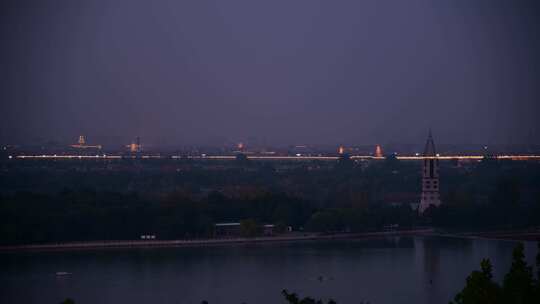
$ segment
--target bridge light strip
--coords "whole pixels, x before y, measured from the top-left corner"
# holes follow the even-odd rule
[[[184,159],[182,158],[191,159],[226,160],[234,160],[237,156],[227,155],[212,155],[190,156],[183,156],[175,155],[171,156],[151,155],[143,155],[139,156],[131,155],[109,155],[105,154],[99,155],[47,155],[24,155],[10,156],[11,158],[22,159],[139,159]],[[248,155],[246,159],[259,160],[338,160],[339,156],[264,156]],[[481,155],[444,155],[442,156],[395,156],[399,160],[418,160],[429,159],[452,160],[481,160],[485,157]],[[540,160],[540,155],[497,155],[492,158],[499,159],[522,160]],[[387,157],[378,157],[367,155],[352,155],[350,159],[371,160],[383,160]]]

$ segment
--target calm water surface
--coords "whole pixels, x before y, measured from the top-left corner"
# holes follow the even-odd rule
[[[465,278],[472,269],[477,269],[481,258],[489,257],[494,265],[495,278],[499,281],[510,266],[511,252],[517,242],[433,237],[393,237],[384,239],[335,241],[331,242],[310,242],[291,244],[268,244],[195,248],[140,249],[0,254],[0,303],[58,303],[67,297],[75,298],[77,304],[104,303],[199,303],[206,299],[210,304],[229,303],[284,303],[279,291],[286,289],[319,298],[333,298],[339,303],[358,303],[362,300],[375,304],[402,303],[447,303],[463,285]],[[536,243],[525,243],[527,259],[533,264],[536,249]],[[71,272],[70,276],[58,277],[54,274],[59,271]]]

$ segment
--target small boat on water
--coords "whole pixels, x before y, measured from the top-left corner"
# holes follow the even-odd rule
[[[56,276],[64,276],[71,275],[71,273],[69,272],[56,272]]]

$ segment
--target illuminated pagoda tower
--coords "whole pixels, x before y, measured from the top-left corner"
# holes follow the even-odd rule
[[[382,158],[383,156],[383,154],[382,149],[380,145],[376,145],[375,152],[374,156],[377,158]]]
[[[422,191],[419,212],[422,213],[432,205],[437,206],[441,204],[439,193],[439,160],[436,153],[434,141],[430,129],[424,152],[423,157],[422,186]]]
[[[350,157],[349,153],[347,153],[345,146],[341,145],[338,148],[338,167],[345,168],[349,168],[351,167],[353,162],[352,161]]]

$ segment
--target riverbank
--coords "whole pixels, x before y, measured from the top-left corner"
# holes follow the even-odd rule
[[[500,240],[517,241],[540,241],[540,228],[536,227],[532,228],[517,230],[503,230],[481,231],[453,232],[442,232],[440,231],[431,233],[430,235],[435,236],[448,237],[459,238],[482,239]]]
[[[431,228],[420,229],[362,233],[317,234],[300,234],[277,236],[246,238],[206,239],[182,240],[132,240],[110,241],[77,242],[56,244],[38,244],[7,246],[0,246],[0,252],[40,251],[56,251],[79,250],[110,249],[133,248],[172,247],[193,247],[210,246],[251,244],[285,242],[319,241],[330,240],[357,239],[373,238],[393,236],[430,235],[435,231]]]
[[[470,233],[464,233],[458,235],[465,236],[469,236],[481,238],[495,239],[508,240],[535,241],[540,241],[540,228],[533,228],[535,229],[519,230],[507,230],[493,231]]]

